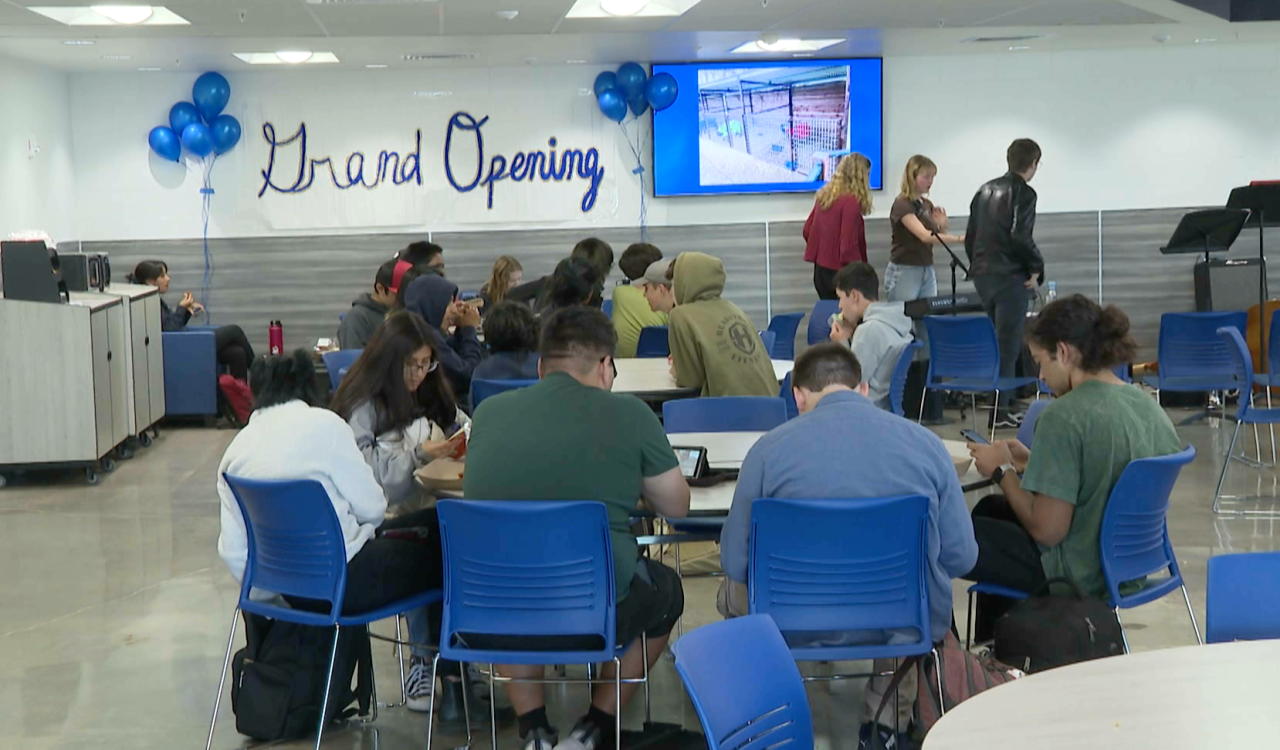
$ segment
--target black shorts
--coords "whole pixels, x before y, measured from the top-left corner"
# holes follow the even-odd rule
[[[618,646],[626,646],[644,634],[653,639],[669,634],[684,611],[684,596],[681,581],[674,570],[656,561],[640,557],[626,598],[617,604],[616,617],[616,642]],[[506,636],[466,633],[457,637],[471,648],[486,650],[555,651],[589,650],[602,648],[601,639],[581,636]]]

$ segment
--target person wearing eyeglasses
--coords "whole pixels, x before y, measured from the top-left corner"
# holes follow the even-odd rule
[[[430,462],[448,456],[453,450],[446,438],[470,421],[458,407],[437,356],[446,347],[440,333],[414,312],[398,312],[387,319],[376,331],[343,379],[329,407],[350,426],[357,446],[385,494],[389,508],[411,508],[419,496],[414,480],[414,470]],[[410,710],[429,711],[433,687],[427,654],[414,653],[406,686]],[[445,676],[444,702],[437,718],[451,724],[462,720],[463,710],[457,664],[440,662]],[[415,619],[417,615],[409,617],[410,636],[415,643],[426,641],[427,623]],[[428,532],[438,536],[437,528]]]

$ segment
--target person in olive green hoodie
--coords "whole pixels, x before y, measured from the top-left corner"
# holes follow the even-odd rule
[[[669,343],[677,386],[684,388],[700,388],[702,396],[778,396],[780,388],[770,357],[754,324],[735,304],[721,298],[726,278],[723,263],[717,258],[701,253],[690,252],[679,255],[673,266],[673,282],[677,305],[669,315]]]

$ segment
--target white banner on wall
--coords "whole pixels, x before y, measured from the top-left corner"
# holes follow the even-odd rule
[[[594,101],[572,89],[550,96],[545,88],[534,95],[490,86],[489,75],[458,76],[450,90],[379,92],[368,105],[335,107],[326,98],[285,94],[249,101],[244,126],[245,168],[254,172],[240,187],[253,190],[252,200],[264,222],[273,230],[310,230],[318,228],[386,228],[440,224],[532,223],[541,224],[606,220],[618,215],[618,179],[633,180],[634,161],[617,126],[599,114]]]

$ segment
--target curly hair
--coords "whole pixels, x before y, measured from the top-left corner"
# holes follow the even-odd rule
[[[831,180],[817,192],[817,202],[825,210],[830,209],[837,199],[846,194],[854,195],[860,203],[863,215],[868,215],[872,212],[873,206],[869,185],[869,179],[871,164],[868,158],[860,153],[854,152],[842,158],[837,167]]]

